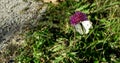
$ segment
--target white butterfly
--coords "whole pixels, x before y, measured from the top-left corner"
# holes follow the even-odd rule
[[[83,21],[75,25],[75,27],[76,31],[80,33],[81,34],[88,34],[88,33],[90,29],[91,27],[92,29],[92,22],[91,22],[88,20],[84,21]]]

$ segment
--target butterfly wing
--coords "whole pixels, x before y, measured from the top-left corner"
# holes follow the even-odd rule
[[[80,34],[84,34],[84,31],[83,31],[81,23],[77,24],[75,26],[76,31],[80,33]]]
[[[86,35],[89,31],[91,27],[92,29],[92,22],[88,21],[84,21],[82,22],[81,22],[83,27],[85,31],[85,33]]]

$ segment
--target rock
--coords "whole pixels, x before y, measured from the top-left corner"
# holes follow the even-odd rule
[[[0,0],[0,50],[2,46],[3,48],[3,44],[9,40],[16,34],[14,33],[19,33],[23,31],[26,26],[29,27],[29,26],[33,27],[36,26],[37,23],[41,17],[41,16],[45,11],[47,7],[47,5],[45,5],[40,1],[36,2],[32,0],[29,0],[25,2],[26,1],[20,0]]]

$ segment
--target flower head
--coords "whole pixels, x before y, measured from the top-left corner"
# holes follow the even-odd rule
[[[76,13],[75,11],[75,15],[74,13],[70,18],[70,23],[73,25],[79,24],[78,23],[83,21],[88,20],[87,16],[85,16],[87,15],[81,12],[77,11]]]

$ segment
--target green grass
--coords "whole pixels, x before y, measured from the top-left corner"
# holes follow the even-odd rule
[[[81,0],[78,2],[76,2],[72,0],[67,0],[63,2],[61,2],[56,6],[52,5],[54,4],[49,4],[49,6],[46,13],[42,16],[44,17],[39,23],[38,27],[37,27],[26,34],[26,39],[25,46],[19,50],[19,54],[21,54],[16,58],[16,62],[27,63],[54,63],[91,63],[103,63],[101,62],[108,63],[106,62],[115,63],[119,63],[120,61],[120,28],[120,11],[119,5],[120,7],[120,2],[117,1],[119,0],[112,0],[100,1],[102,0],[93,1]],[[76,11],[80,11],[86,13],[89,19],[93,24],[93,29],[90,30],[89,34],[81,35],[75,31],[74,27],[71,27],[69,17]]]

